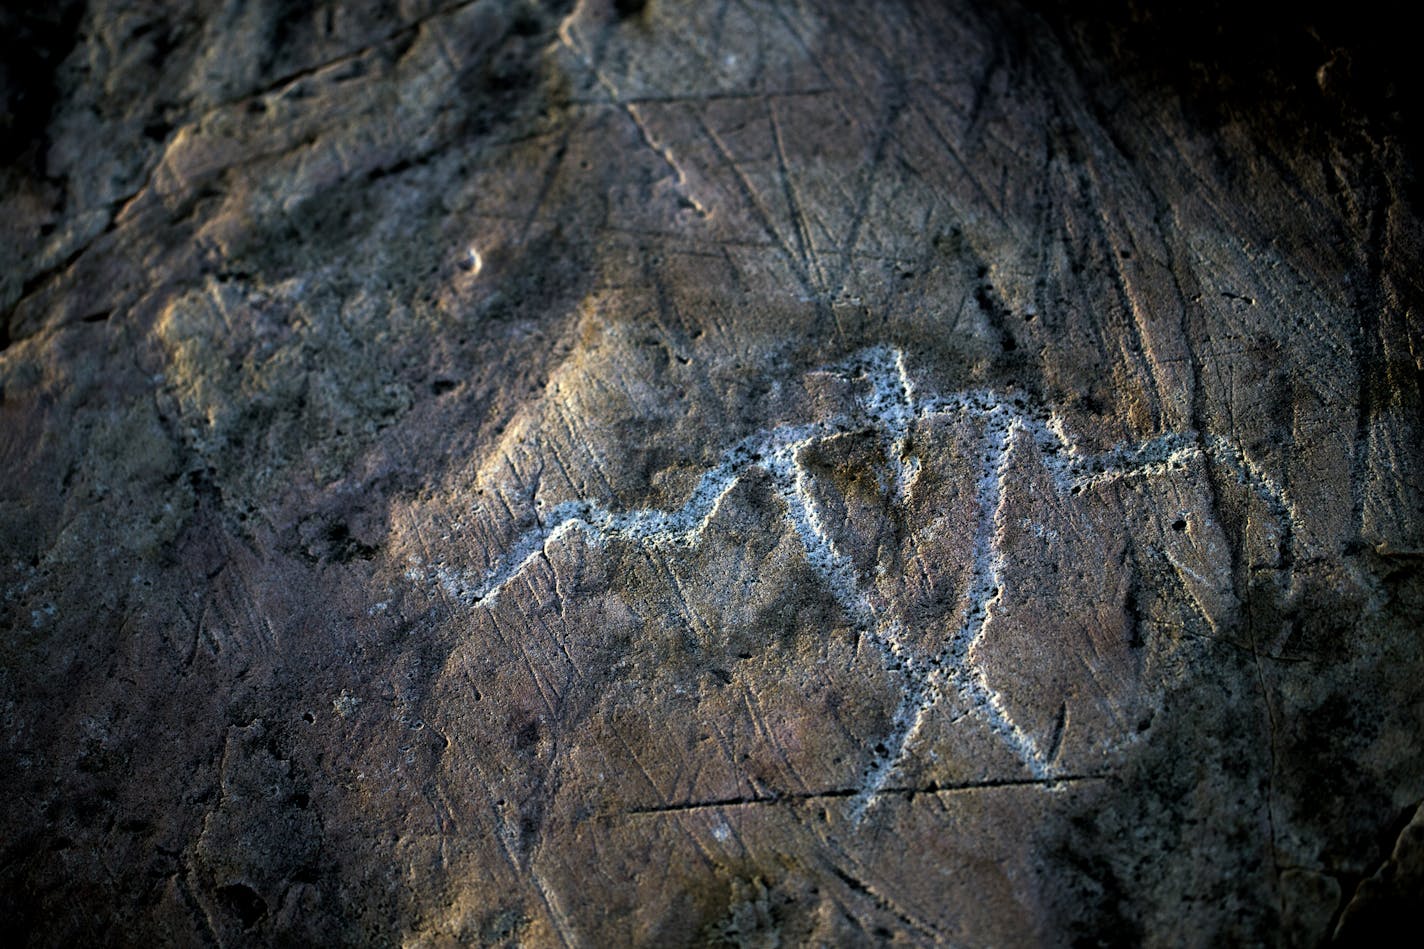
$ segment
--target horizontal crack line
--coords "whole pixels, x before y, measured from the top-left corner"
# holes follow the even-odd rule
[[[864,788],[852,787],[815,792],[796,792],[777,794],[740,796],[700,801],[678,802],[629,808],[621,813],[622,816],[639,816],[733,807],[815,802],[822,800],[851,799],[863,796]],[[1051,789],[1059,785],[1108,780],[1112,775],[1102,774],[1074,775],[1070,774],[1044,778],[1019,778],[960,783],[933,783],[923,786],[896,786],[882,787],[875,793],[879,796],[895,796],[909,798],[919,795],[940,795],[1009,788],[1040,787]]]

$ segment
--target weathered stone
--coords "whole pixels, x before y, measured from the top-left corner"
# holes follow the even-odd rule
[[[21,943],[840,944],[1315,944],[1376,936],[1421,895],[1424,505],[1416,108],[1399,82],[1401,50],[1334,11],[1030,5],[468,1],[379,5],[69,3],[5,13],[0,213],[0,764],[0,906]]]

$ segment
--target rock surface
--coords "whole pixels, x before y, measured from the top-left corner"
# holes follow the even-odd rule
[[[1318,944],[1378,933],[1420,897],[1424,714],[1421,252],[1411,101],[1388,68],[1403,58],[1339,14],[1099,3],[1087,14],[1050,4],[553,2],[95,3],[6,8],[0,183],[0,707],[0,907],[22,944],[637,944]]]

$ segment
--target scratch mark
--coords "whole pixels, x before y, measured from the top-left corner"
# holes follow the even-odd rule
[[[778,169],[783,185],[784,195],[793,225],[798,249],[802,258],[802,265],[809,277],[813,270],[821,270],[819,262],[815,259],[807,220],[788,164],[782,130],[772,101],[768,99],[764,103],[778,162]],[[825,286],[825,276],[823,272],[818,275],[820,285]]]
[[[607,92],[610,104],[619,109],[633,122],[644,145],[661,158],[675,177],[677,190],[686,200],[699,217],[707,217],[708,210],[689,189],[687,175],[676,159],[671,147],[660,143],[654,136],[640,113],[637,102],[626,97],[613,81],[599,68],[597,55],[591,55],[581,47],[573,33],[572,20],[574,14],[570,13],[556,31],[557,41],[584,63],[600,86]]]

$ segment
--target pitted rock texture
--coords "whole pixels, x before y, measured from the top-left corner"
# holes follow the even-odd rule
[[[0,790],[0,907],[20,944],[729,945],[1318,945],[1384,937],[1420,898],[1420,804],[1424,799],[1424,480],[1416,116],[1397,47],[1328,8],[1023,4],[470,0],[443,4],[24,4],[5,13],[0,157]]]

